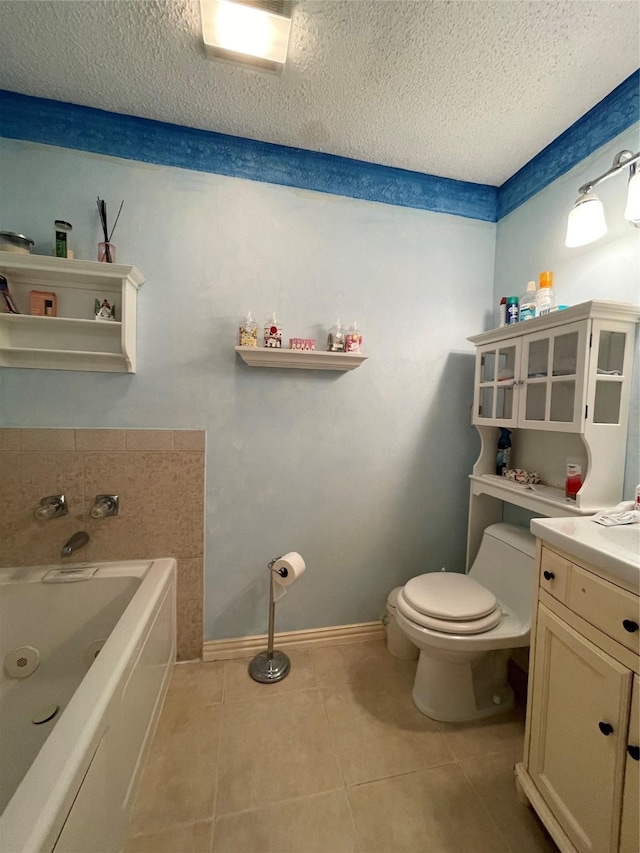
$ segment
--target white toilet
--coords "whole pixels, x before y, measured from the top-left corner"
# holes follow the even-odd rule
[[[396,617],[398,625],[420,652],[412,697],[418,709],[433,719],[444,721],[467,721],[506,711],[513,706],[513,692],[507,681],[507,662],[511,649],[529,645],[533,597],[535,540],[526,528],[498,522],[486,529],[476,558],[468,574],[449,572],[434,572],[418,576],[407,582],[398,595]]]

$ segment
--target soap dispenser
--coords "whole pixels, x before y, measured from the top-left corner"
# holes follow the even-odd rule
[[[282,332],[281,325],[277,322],[275,312],[273,312],[271,318],[265,323],[264,330],[264,346],[267,348],[282,348]]]
[[[362,335],[357,326],[357,322],[354,320],[345,335],[345,352],[358,353],[361,351]]]
[[[338,318],[335,323],[330,329],[328,337],[328,344],[327,348],[329,352],[345,352],[345,334],[339,318]]]
[[[257,324],[254,320],[250,311],[249,311],[244,319],[240,322],[239,329],[239,346],[244,347],[257,347],[258,329]]]

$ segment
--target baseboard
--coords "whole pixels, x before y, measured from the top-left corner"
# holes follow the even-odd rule
[[[276,648],[283,650],[302,649],[382,639],[385,637],[384,627],[380,621],[370,622],[301,631],[284,632],[275,634],[274,641]],[[203,642],[202,661],[215,661],[246,657],[250,657],[265,649],[267,645],[267,634]]]

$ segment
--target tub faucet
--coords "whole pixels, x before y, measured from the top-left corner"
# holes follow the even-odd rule
[[[90,536],[84,531],[79,531],[74,534],[65,544],[61,550],[60,556],[63,558],[70,556],[76,551],[88,543]]]

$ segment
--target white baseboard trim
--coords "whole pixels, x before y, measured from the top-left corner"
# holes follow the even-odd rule
[[[281,650],[303,649],[383,639],[385,635],[384,625],[379,621],[299,631],[276,633],[274,637],[274,646]],[[250,657],[267,648],[267,634],[244,637],[206,641],[203,644],[202,660],[206,662]]]

